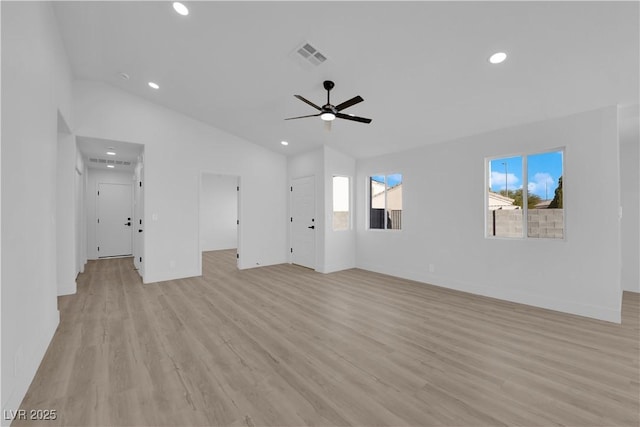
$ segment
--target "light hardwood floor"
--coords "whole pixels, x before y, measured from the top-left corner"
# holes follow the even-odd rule
[[[622,326],[457,292],[355,269],[326,275],[288,264],[238,272],[233,251],[204,253],[204,276],[143,286],[129,259],[113,259],[90,262],[86,272],[79,277],[77,295],[60,297],[61,323],[22,405],[23,409],[57,409],[58,420],[41,425],[161,425],[300,426],[304,425],[415,426],[495,426],[504,425],[639,426],[639,295],[624,294]],[[14,425],[34,424],[15,420]]]

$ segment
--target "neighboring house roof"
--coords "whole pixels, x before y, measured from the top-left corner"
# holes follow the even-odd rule
[[[386,187],[385,183],[382,183],[377,181],[371,180],[371,190],[374,197],[382,193],[384,193]]]
[[[387,197],[386,202],[386,208],[390,210],[402,210],[402,182],[386,190]],[[376,183],[372,187],[373,196],[371,206],[375,208],[385,208],[384,188],[385,190],[384,184]]]
[[[535,210],[536,209],[547,209],[552,201],[553,200],[546,200],[534,205]]]
[[[502,209],[519,209],[520,207],[512,204],[515,202],[515,199],[510,198],[494,192],[489,191],[488,197],[489,201],[489,210]]]

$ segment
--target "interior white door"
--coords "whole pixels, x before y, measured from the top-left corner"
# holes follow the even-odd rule
[[[98,244],[98,254],[99,258],[107,257],[132,255],[132,231],[133,227],[132,208],[132,188],[131,184],[98,183],[98,228],[97,238]]]
[[[291,188],[291,245],[292,263],[313,269],[315,269],[316,265],[315,234],[316,230],[315,217],[315,180],[313,176],[293,180]]]

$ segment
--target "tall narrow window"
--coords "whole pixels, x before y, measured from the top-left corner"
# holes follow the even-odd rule
[[[369,229],[391,229],[400,230],[402,227],[402,191],[403,181],[402,174],[391,174],[389,175],[372,175],[369,180],[370,187],[369,190]]]
[[[375,175],[370,177],[370,229],[385,229],[385,209],[386,205],[385,192],[386,192],[385,179],[385,175]]]
[[[563,168],[563,150],[494,159],[488,160],[487,225],[486,223],[487,237],[535,238],[564,238],[564,219],[562,182]]]
[[[350,181],[349,177],[339,176],[333,176],[333,231],[347,230],[350,229]]]

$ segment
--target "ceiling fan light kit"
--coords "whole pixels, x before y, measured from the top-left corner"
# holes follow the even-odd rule
[[[330,92],[334,87],[335,85],[333,81],[326,80],[322,83],[327,93],[327,103],[321,107],[318,106],[300,95],[293,95],[298,99],[304,102],[319,111],[320,113],[309,115],[287,118],[285,120],[297,119],[311,117],[320,117],[323,121],[328,122],[332,121],[337,118],[349,120],[364,123],[371,123],[372,119],[360,117],[354,115],[341,113],[341,111],[365,100],[361,96],[356,96],[336,106],[332,105],[330,102]]]

